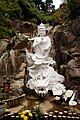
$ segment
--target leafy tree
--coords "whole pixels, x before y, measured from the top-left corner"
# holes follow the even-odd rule
[[[15,31],[17,28],[11,26],[11,24],[15,19],[34,22],[34,23],[39,24],[42,22],[45,23],[51,23],[51,21],[53,21],[51,13],[50,15],[48,15],[48,11],[50,14],[50,8],[52,11],[53,7],[52,4],[52,0],[50,0],[50,2],[49,4],[49,0],[47,0],[47,4],[41,0],[0,0],[0,38],[7,37],[9,37],[15,34]],[[49,10],[47,7],[48,4]]]
[[[41,12],[46,13],[47,12],[47,8],[45,3],[43,1],[41,4]]]
[[[27,1],[29,0],[19,0],[18,2],[23,12],[24,20],[30,21],[31,19],[36,18],[38,22],[39,20],[41,22],[42,15],[38,9],[36,8],[34,3],[32,2],[33,3],[29,2]]]
[[[18,3],[22,11],[23,15],[23,16],[25,20],[29,18],[29,8],[28,4],[25,4],[27,3],[23,0],[18,0]],[[28,14],[27,15],[27,13],[28,13]]]
[[[67,4],[69,11],[69,16],[72,20],[73,19],[80,15],[80,0],[67,0]]]
[[[52,11],[53,9],[53,1],[51,0],[46,0],[46,2],[45,0],[46,6],[48,10],[48,11]]]
[[[38,9],[40,10],[41,8],[42,0],[33,0],[33,1]]]
[[[17,2],[16,1],[16,5],[14,2],[11,1],[10,3],[10,0],[9,1],[7,0],[0,0],[0,38],[12,36],[14,33],[14,31],[15,29],[11,27],[11,23],[14,18],[16,19],[17,17],[17,19],[20,18],[21,19],[22,18],[21,11],[21,10]]]

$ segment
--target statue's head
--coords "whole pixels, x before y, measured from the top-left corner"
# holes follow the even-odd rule
[[[46,81],[46,79],[42,79],[38,78],[37,79],[35,83],[35,91],[40,97],[44,97],[48,92],[49,86],[49,81]]]
[[[46,28],[44,24],[42,22],[38,27],[38,36],[42,37],[46,36]]]

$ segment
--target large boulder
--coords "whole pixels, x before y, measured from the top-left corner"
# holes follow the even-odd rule
[[[8,42],[10,40],[6,39],[1,39],[0,42],[0,56],[5,52],[8,44]]]
[[[59,69],[60,67],[60,65],[64,64],[68,64],[66,63],[70,61],[69,60],[73,59],[72,58],[70,51],[75,48],[76,48],[76,50],[80,49],[80,34],[79,30],[80,32],[80,27],[79,23],[80,21],[80,17],[79,17],[76,19],[63,24],[57,28],[57,29],[54,34],[55,49],[56,51],[56,59],[58,66]],[[60,58],[59,60],[57,59]]]
[[[55,48],[56,54],[55,58],[57,63],[58,69],[59,72],[62,73],[65,77],[65,84],[67,88],[67,89],[71,89],[78,90],[78,94],[80,95],[80,86],[79,88],[80,84],[80,23],[79,25],[80,21],[80,15],[78,18],[67,22],[58,27],[53,36],[55,44]]]

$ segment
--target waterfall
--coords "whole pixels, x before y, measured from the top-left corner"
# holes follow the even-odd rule
[[[56,25],[58,26],[55,26],[53,30],[53,34],[55,34],[55,33],[60,26],[61,25]]]
[[[12,64],[14,68],[14,70],[16,70],[15,61],[15,51],[12,49],[10,52],[10,56]]]
[[[7,51],[4,53],[3,54],[0,58],[0,61],[6,57],[7,53]]]

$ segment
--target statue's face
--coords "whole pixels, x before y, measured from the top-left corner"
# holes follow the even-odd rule
[[[48,92],[48,87],[36,87],[35,91],[40,97],[44,97]]]
[[[38,27],[38,34],[41,38],[42,37],[46,36],[46,28],[44,24],[42,22]]]
[[[43,97],[48,93],[49,85],[49,81],[47,81],[44,79],[37,78],[36,82],[35,83],[35,91],[39,96]]]
[[[45,28],[41,28],[40,27],[39,32],[40,37],[44,37],[46,35],[46,31]]]

